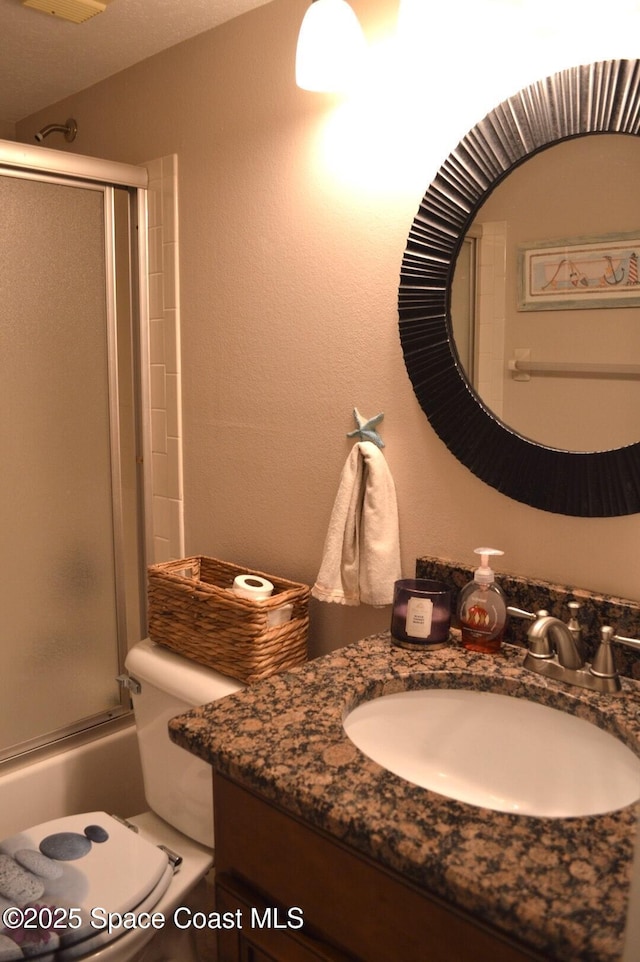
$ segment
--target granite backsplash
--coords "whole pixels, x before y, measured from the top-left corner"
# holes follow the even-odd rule
[[[579,620],[582,627],[585,644],[591,661],[599,643],[601,626],[611,625],[616,633],[627,637],[640,639],[640,603],[571,586],[558,585],[544,581],[496,572],[496,581],[504,591],[509,605],[532,612],[542,609],[566,622],[569,617],[568,602],[574,600],[580,603]],[[455,614],[458,592],[472,579],[475,567],[434,557],[425,556],[416,559],[416,577],[442,581],[452,588],[452,609]],[[640,680],[640,654],[620,645],[613,645],[617,670],[621,675]],[[529,621],[510,616],[504,640],[526,648]],[[454,615],[453,625],[458,625]]]

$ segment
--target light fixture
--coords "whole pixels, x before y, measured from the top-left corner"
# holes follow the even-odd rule
[[[303,89],[320,92],[345,92],[352,84],[360,69],[365,46],[364,36],[356,14],[345,0],[314,0],[306,11],[299,33],[296,57],[296,84]]]

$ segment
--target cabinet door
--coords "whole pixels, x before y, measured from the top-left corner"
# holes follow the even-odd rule
[[[229,913],[242,922],[241,926],[220,930],[218,934],[218,946],[219,962],[355,962],[354,958],[340,952],[325,942],[320,936],[316,939],[309,936],[308,930],[304,933],[294,930],[290,931],[269,927],[264,920],[269,918],[269,913],[279,909],[279,919],[285,919],[284,911],[274,903],[267,904],[262,897],[237,880],[223,875],[216,878],[216,909],[221,913]]]
[[[216,875],[251,887],[251,905],[254,891],[285,912],[293,905],[302,908],[305,926],[299,933],[273,930],[245,931],[273,960],[357,959],[361,962],[491,962],[550,962],[535,952],[506,940],[470,917],[353,850],[336,839],[321,832],[216,772],[214,789],[215,805]],[[293,940],[312,954],[295,956],[289,946]],[[242,955],[221,956],[221,962],[236,962]],[[279,955],[272,946],[286,946]]]

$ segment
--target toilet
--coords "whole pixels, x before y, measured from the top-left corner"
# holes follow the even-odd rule
[[[29,958],[49,962],[84,960],[108,962],[190,962],[195,959],[193,938],[206,924],[207,908],[190,902],[191,895],[213,864],[213,806],[211,766],[169,741],[167,722],[174,716],[242,689],[242,684],[146,640],[132,648],[126,660],[141,759],[146,802],[151,810],[124,820],[103,811],[64,816],[23,831],[0,842],[0,961]]]

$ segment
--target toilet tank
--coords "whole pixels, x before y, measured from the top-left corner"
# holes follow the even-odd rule
[[[167,726],[170,719],[195,707],[221,698],[242,688],[241,683],[180,656],[145,639],[130,650],[125,663],[129,675],[139,683],[140,691],[132,695],[146,800],[153,811],[184,834],[213,849],[213,806],[211,766],[170,741]]]

